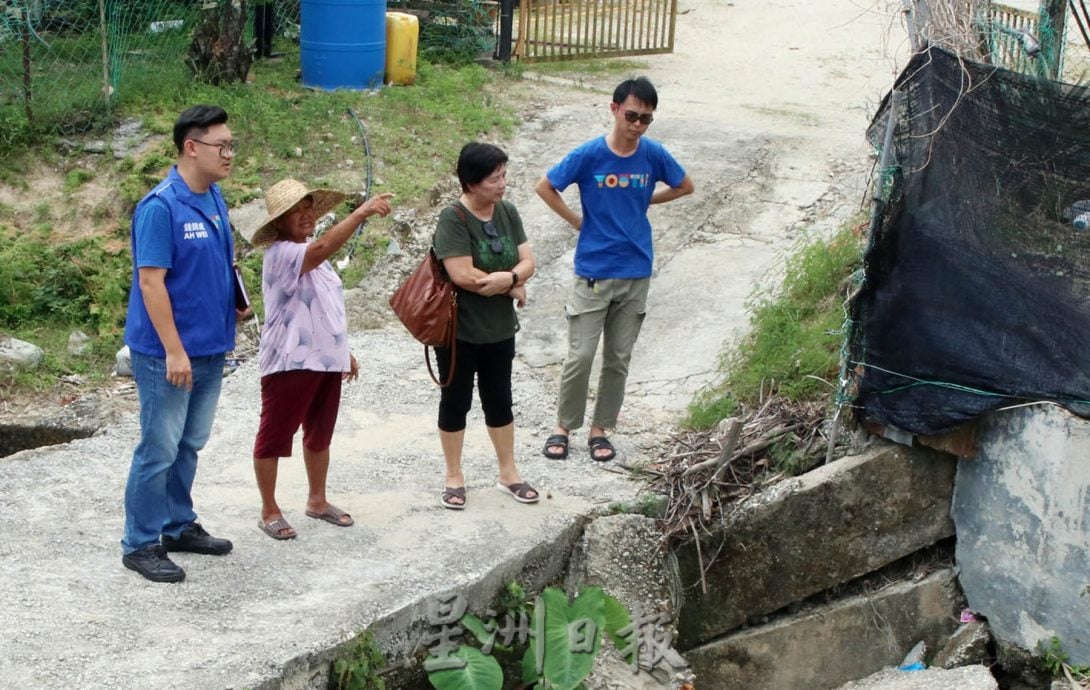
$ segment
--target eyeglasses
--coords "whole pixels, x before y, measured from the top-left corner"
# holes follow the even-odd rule
[[[490,238],[490,247],[492,252],[496,254],[502,253],[504,248],[497,229],[493,221],[490,220],[484,223],[484,231],[487,237]]]
[[[203,145],[217,147],[219,150],[219,155],[224,158],[230,158],[237,154],[236,142],[232,141],[220,143],[205,142],[195,138],[191,138],[190,140]]]
[[[625,120],[630,123],[634,123],[638,121],[645,126],[649,125],[653,122],[654,118],[653,114],[649,113],[638,113],[627,109],[624,113]]]

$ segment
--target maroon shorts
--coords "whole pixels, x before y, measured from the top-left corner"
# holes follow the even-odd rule
[[[261,378],[262,408],[253,454],[254,458],[291,457],[293,438],[301,424],[304,430],[303,445],[306,450],[321,451],[329,449],[338,414],[342,381],[342,372],[318,372],[305,370],[272,373]]]

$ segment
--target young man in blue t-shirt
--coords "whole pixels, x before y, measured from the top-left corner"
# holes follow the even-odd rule
[[[600,337],[603,342],[603,359],[588,442],[592,459],[610,461],[616,453],[605,431],[615,426],[622,402],[631,354],[643,320],[653,262],[652,230],[646,212],[650,205],[671,201],[694,192],[693,180],[659,142],[643,137],[652,122],[658,99],[655,88],[646,77],[626,80],[616,87],[610,107],[614,123],[609,133],[578,146],[537,183],[535,190],[545,203],[579,233],[575,256],[575,281],[567,306],[569,349],[561,374],[557,424],[544,449],[545,457],[560,459],[568,457],[569,432],[583,425],[590,372]],[[559,194],[573,182],[579,187],[582,216],[573,211]]]
[[[168,174],[135,208],[132,226],[133,278],[125,330],[140,401],[141,438],[134,452],[125,493],[125,522],[122,565],[155,582],[180,582],[186,573],[166,555],[172,550],[223,556],[232,549],[231,541],[210,536],[197,521],[190,496],[199,452],[208,440],[219,396],[226,352],[234,348],[236,318],[249,314],[235,309],[232,236],[226,206],[216,182],[229,176],[236,149],[224,109],[200,104],[184,111],[174,125],[173,136],[179,158]]]

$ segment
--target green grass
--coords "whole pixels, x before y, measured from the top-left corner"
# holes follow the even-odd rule
[[[741,402],[753,406],[763,393],[773,392],[795,402],[831,399],[837,371],[844,320],[842,284],[854,271],[860,260],[860,245],[851,231],[852,223],[846,223],[830,241],[818,240],[802,246],[786,259],[783,284],[774,292],[757,295],[750,305],[752,329],[739,346],[721,359],[722,384],[700,394],[690,406],[686,424],[694,428],[709,428],[734,413]],[[779,451],[789,463],[789,448]]]
[[[648,63],[628,58],[608,58],[610,59],[530,62],[524,65],[525,70],[548,75],[582,80],[588,77],[616,77],[618,81],[632,75],[637,75],[648,68]]]
[[[93,171],[81,168],[76,168],[69,171],[65,176],[65,180],[64,187],[65,191],[71,193],[94,178]]]

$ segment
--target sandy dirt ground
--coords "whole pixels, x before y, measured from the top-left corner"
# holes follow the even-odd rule
[[[184,585],[168,587],[143,582],[119,564],[123,485],[137,427],[132,414],[91,439],[0,460],[0,510],[6,538],[0,543],[0,687],[249,687],[286,676],[367,626],[420,610],[427,595],[465,586],[487,597],[534,553],[539,554],[611,501],[630,500],[640,487],[615,466],[588,461],[582,432],[573,437],[573,458],[563,463],[543,459],[540,445],[554,423],[556,381],[566,342],[562,307],[572,275],[573,234],[532,194],[535,181],[577,143],[608,130],[608,103],[616,77],[569,82],[529,81],[524,123],[505,146],[510,155],[511,198],[520,210],[540,263],[522,319],[514,377],[518,459],[524,476],[547,496],[538,507],[519,506],[493,489],[496,465],[478,409],[470,415],[464,463],[470,509],[456,515],[439,507],[442,462],[435,431],[437,392],[427,378],[420,349],[390,317],[384,303],[393,283],[418,259],[411,253],[389,258],[349,298],[354,322],[368,327],[352,334],[352,345],[362,364],[361,382],[347,387],[332,454],[329,497],[354,515],[357,525],[345,531],[304,517],[305,479],[300,462],[282,462],[277,498],[301,537],[292,543],[273,543],[256,528],[259,504],[249,460],[260,400],[256,362],[248,361],[227,379],[211,441],[203,454],[193,496],[209,531],[233,538],[236,550],[227,558],[179,557],[189,576]],[[646,74],[659,86],[660,106],[649,135],[664,142],[696,182],[696,194],[652,210],[658,253],[649,313],[634,358],[625,409],[614,438],[622,461],[640,462],[666,437],[697,390],[714,381],[720,352],[747,330],[745,302],[758,286],[774,286],[783,253],[800,240],[830,232],[859,210],[872,160],[863,132],[880,95],[891,85],[903,46],[897,3],[842,0],[680,0],[675,54],[646,58]],[[431,234],[423,221],[414,232]]]

